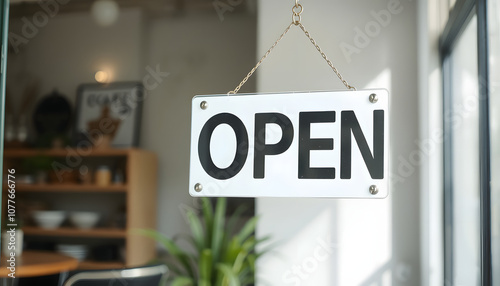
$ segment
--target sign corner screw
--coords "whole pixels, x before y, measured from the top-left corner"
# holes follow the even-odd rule
[[[378,101],[378,97],[375,93],[371,93],[373,94],[370,94],[369,99],[370,102],[372,103],[376,103]]]
[[[379,191],[377,186],[376,185],[372,185],[369,187],[369,191],[372,195],[376,195],[378,192]]]
[[[203,188],[203,187],[200,183],[196,183],[194,187],[194,190],[197,192],[201,192]]]
[[[204,110],[208,108],[208,103],[206,101],[202,101],[200,104],[200,108]]]

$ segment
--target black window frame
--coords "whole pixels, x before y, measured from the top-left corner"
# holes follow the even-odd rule
[[[8,39],[9,8],[9,0],[4,0],[0,5],[0,42],[1,40],[0,49],[0,170],[3,170],[3,161],[4,139],[5,98],[6,96],[5,92],[6,82],[7,61]],[[0,178],[0,185],[3,185],[3,174]],[[3,211],[0,203],[0,213]],[[0,224],[0,233],[2,232],[2,228]],[[3,189],[1,192],[3,196]]]
[[[443,111],[444,117],[443,124],[444,134],[443,151],[444,213],[444,277],[445,285],[455,285],[453,277],[453,156],[452,152],[453,142],[452,122],[446,120],[446,114],[452,111],[452,70],[450,58],[454,46],[474,14],[477,19],[477,31],[479,98],[479,164],[478,168],[479,172],[480,212],[480,237],[481,285],[486,286],[492,285],[491,225],[491,203],[490,138],[489,115],[489,96],[488,35],[487,0],[457,0],[454,7],[450,12],[448,21],[441,36],[439,45],[443,78]]]

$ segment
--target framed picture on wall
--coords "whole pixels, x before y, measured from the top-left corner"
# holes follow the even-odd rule
[[[77,93],[75,128],[75,140],[77,144],[82,140],[87,140],[91,141],[103,134],[112,133],[111,146],[119,148],[134,147],[138,146],[140,137],[140,128],[142,113],[142,104],[145,94],[142,83],[136,82],[119,82],[121,83],[99,84],[83,84],[79,86]]]

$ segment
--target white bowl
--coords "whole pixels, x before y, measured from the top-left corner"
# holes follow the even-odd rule
[[[100,218],[100,214],[96,212],[72,212],[69,217],[70,220],[72,224],[78,228],[83,229],[89,229],[95,226]]]
[[[88,246],[86,245],[74,245],[62,244],[56,246],[57,251],[68,256],[73,257],[80,261],[84,260],[86,257],[88,253]]]
[[[42,228],[49,229],[54,229],[60,226],[64,220],[67,214],[63,211],[34,211],[33,214],[33,218],[37,225]]]

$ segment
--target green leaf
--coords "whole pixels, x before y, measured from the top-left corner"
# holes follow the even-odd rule
[[[227,246],[227,247],[223,261],[223,262],[227,263],[231,265],[233,264],[236,258],[241,250],[241,245],[236,237],[233,237]]]
[[[243,265],[248,254],[246,251],[240,251],[237,256],[233,265],[232,269],[234,272],[235,273],[240,273],[243,267]]]
[[[243,285],[250,285],[254,284],[255,281],[254,272],[249,266],[247,266],[238,274],[238,278],[242,286]]]
[[[199,279],[205,281],[211,281],[212,271],[212,265],[213,267],[212,260],[212,251],[209,249],[205,249],[201,252],[199,260]]]
[[[221,254],[224,259],[223,261],[232,264],[237,254],[234,254],[234,245],[232,250],[233,255],[227,255],[229,250],[231,241],[233,239],[235,226],[241,221],[241,214],[245,212],[249,208],[245,205],[239,205],[230,217],[226,225],[223,240],[223,245],[227,247],[221,251]],[[228,258],[230,256],[233,258]]]
[[[227,233],[230,237],[231,236],[233,235],[233,231],[235,227],[235,226],[239,221],[241,219],[241,215],[249,208],[245,205],[239,205],[229,219],[227,223],[227,228],[226,226]]]
[[[270,236],[267,236],[263,238],[256,240],[255,236],[250,236],[244,241],[241,248],[249,252],[255,252],[256,250],[257,245],[258,245],[270,239]],[[266,251],[267,253],[267,250],[263,250],[262,253],[263,255]],[[271,249],[275,246],[271,246],[270,249]]]
[[[205,224],[205,248],[209,248],[211,247],[212,235],[214,220],[214,216],[212,204],[209,198],[203,197],[202,200],[202,207]]]
[[[256,237],[252,236],[248,238],[243,242],[243,243],[241,247],[242,249],[248,252],[250,252],[255,249],[255,245],[256,246],[258,242],[255,238]]]
[[[221,249],[223,245],[225,220],[226,206],[227,202],[226,198],[221,197],[217,201],[216,209],[215,211],[213,231],[211,245],[212,253],[214,262],[218,262],[221,256]]]
[[[202,252],[204,248],[204,234],[202,225],[198,217],[194,212],[193,210],[188,209],[186,212],[188,220],[189,220],[189,224],[193,237],[198,252]]]
[[[174,279],[171,285],[172,286],[194,286],[195,284],[192,278],[188,277],[180,276]]]
[[[212,285],[210,281],[203,280],[199,280],[198,283],[198,285],[196,286],[210,286]]]
[[[237,274],[235,273],[234,272],[230,266],[226,264],[218,263],[220,264],[217,264],[216,268],[223,273],[224,277],[224,281],[228,281],[229,284],[227,285],[232,286],[240,286],[240,282],[239,282]],[[225,283],[223,282],[222,284],[224,285]]]
[[[251,253],[247,256],[247,260],[252,273],[255,273],[255,265],[257,257],[257,255],[253,253]]]
[[[248,237],[254,233],[258,219],[258,217],[252,217],[252,218],[248,220],[244,226],[240,231],[237,236],[241,244],[242,243],[248,238]]]
[[[133,229],[132,233],[145,236],[157,241],[159,243],[163,245],[170,254],[180,262],[187,272],[189,276],[194,277],[194,272],[192,267],[190,261],[189,255],[178,247],[173,241],[161,233],[155,230],[151,229]]]
[[[269,252],[274,249],[274,248],[280,244],[280,242],[273,242],[272,244],[265,246],[265,248],[259,251],[256,251],[256,258],[258,258],[263,255]],[[260,244],[260,243],[265,241],[271,238],[269,237],[271,236],[267,236],[263,238],[258,240],[256,245]]]

